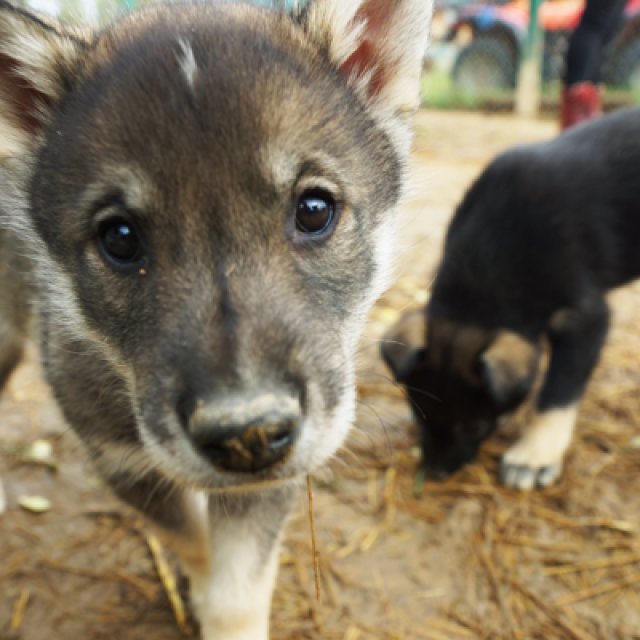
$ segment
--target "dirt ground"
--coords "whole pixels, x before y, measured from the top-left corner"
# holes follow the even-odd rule
[[[374,309],[360,352],[359,415],[351,438],[329,471],[315,478],[315,513],[320,569],[320,602],[316,601],[306,496],[302,496],[289,525],[272,615],[274,640],[438,640],[513,639],[640,640],[640,323],[640,285],[633,285],[612,295],[614,319],[610,340],[580,412],[578,437],[558,486],[528,495],[502,489],[495,480],[499,456],[514,436],[509,428],[486,443],[477,462],[443,483],[428,483],[416,494],[417,441],[406,404],[377,357],[377,339],[400,310],[423,302],[447,220],[463,191],[484,163],[500,149],[518,142],[543,139],[554,134],[553,122],[521,122],[505,116],[424,112],[419,115],[413,166],[414,189],[402,216],[401,255],[397,282]],[[76,439],[63,424],[40,378],[34,353],[15,375],[0,402],[0,472],[7,496],[7,510],[0,518],[0,640],[171,640],[190,635],[178,627],[145,538],[141,519],[117,503],[96,477]],[[54,464],[47,465],[26,460],[25,450],[39,438],[52,443]],[[44,495],[52,507],[38,515],[19,507],[20,497]]]

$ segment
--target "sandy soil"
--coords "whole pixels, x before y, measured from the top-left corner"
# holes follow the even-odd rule
[[[315,512],[320,564],[321,600],[316,602],[306,499],[303,495],[289,525],[273,612],[273,640],[361,640],[567,639],[640,640],[640,394],[640,286],[632,285],[612,296],[615,326],[580,413],[578,437],[560,484],[542,492],[524,494],[503,490],[495,481],[498,457],[514,436],[507,430],[486,443],[477,462],[442,484],[428,483],[418,496],[414,490],[417,455],[414,432],[406,404],[377,357],[377,339],[401,309],[423,302],[448,218],[466,186],[490,157],[508,145],[553,136],[553,123],[518,121],[508,117],[424,112],[419,115],[413,166],[413,192],[402,214],[398,281],[375,308],[360,351],[359,414],[351,439],[328,472],[315,479]],[[178,639],[190,633],[179,629],[148,548],[141,519],[116,502],[101,485],[73,434],[64,426],[41,380],[33,352],[0,399],[0,470],[7,496],[7,510],[0,518],[0,640],[107,640]],[[42,437],[53,445],[55,468],[26,462],[23,450]],[[17,502],[25,495],[43,495],[51,501],[51,509],[39,515],[24,511]]]

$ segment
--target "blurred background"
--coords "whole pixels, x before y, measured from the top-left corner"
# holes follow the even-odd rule
[[[431,45],[425,60],[425,72],[423,82],[423,102],[426,107],[501,110],[549,111],[557,108],[560,85],[565,66],[566,51],[570,34],[577,25],[584,7],[584,0],[435,0]],[[605,87],[604,100],[607,108],[640,102],[640,0],[628,0],[624,14],[604,56],[602,75]],[[20,0],[23,4],[70,21],[88,21],[102,25],[124,11],[149,3],[154,0]],[[539,86],[523,88],[519,73],[520,65],[529,56],[533,57],[538,68]],[[295,4],[296,0],[256,0],[256,3],[287,8]],[[531,23],[529,19],[532,7],[538,19]],[[532,95],[518,97],[518,90]]]
[[[539,48],[535,55],[539,57],[541,107],[546,110],[557,105],[560,84],[565,68],[565,59],[570,34],[577,26],[584,7],[583,0],[552,0],[533,2],[519,0],[487,2],[476,2],[468,0],[437,0],[433,26],[433,39],[426,63],[424,92],[426,105],[444,107],[488,107],[507,109],[514,107],[514,97],[518,84],[520,64],[527,55],[527,42],[533,28],[538,32]],[[640,0],[629,0],[603,61],[602,76],[606,89],[606,101],[619,105],[637,102],[640,98]],[[530,7],[539,7],[537,24],[530,25]]]
[[[16,0],[14,4],[26,6],[43,11],[51,15],[56,15],[64,20],[75,22],[82,20],[100,24],[104,24],[120,13],[148,4],[152,4],[154,0]],[[254,4],[288,8],[295,4],[297,0],[253,0]]]

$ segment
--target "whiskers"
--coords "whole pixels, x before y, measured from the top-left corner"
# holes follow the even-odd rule
[[[411,385],[407,385],[404,383],[399,383],[391,377],[385,374],[374,371],[367,372],[358,372],[358,380],[362,381],[365,376],[377,377],[381,379],[383,383],[388,384],[393,387],[402,391],[409,390],[416,394],[425,396],[434,401],[441,403],[443,400],[436,395],[423,389]],[[410,397],[406,399],[410,401]]]
[[[361,399],[357,399],[357,405],[367,409],[375,418],[381,428],[387,448],[391,455],[393,451],[393,446],[390,434],[390,427],[375,406]],[[354,433],[360,433],[369,435],[370,439],[373,440],[370,434],[356,424],[353,428]]]
[[[350,436],[343,445],[334,459],[337,464],[348,471],[355,467],[363,470],[371,468],[372,459],[376,459],[376,466],[386,467],[393,459],[398,447],[398,435],[402,433],[407,422],[407,416],[403,409],[406,405],[403,397],[394,393],[388,394],[384,391],[387,386],[389,391],[402,388],[392,378],[381,372],[369,370],[358,372],[358,385],[360,390],[356,398],[356,406],[367,413],[360,412],[351,430]],[[380,394],[364,399],[362,391],[367,386],[367,382],[380,386]]]

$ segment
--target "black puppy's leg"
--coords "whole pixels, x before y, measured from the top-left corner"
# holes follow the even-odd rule
[[[604,300],[598,298],[583,305],[580,309],[564,310],[554,315],[549,332],[551,347],[551,357],[549,367],[536,407],[536,416],[520,438],[503,456],[501,472],[502,483],[509,487],[525,490],[551,485],[561,474],[565,454],[571,442],[576,420],[578,405],[593,369],[596,364],[608,330],[608,310]]]
[[[196,616],[200,623],[202,640],[268,640],[271,599],[277,573],[280,542],[283,525],[291,506],[293,491],[290,487],[263,490],[252,493],[206,494],[201,491],[184,489],[173,486],[160,476],[152,472],[134,482],[123,473],[107,478],[118,496],[143,513],[165,544],[178,555],[183,569],[190,580],[191,599]]]

